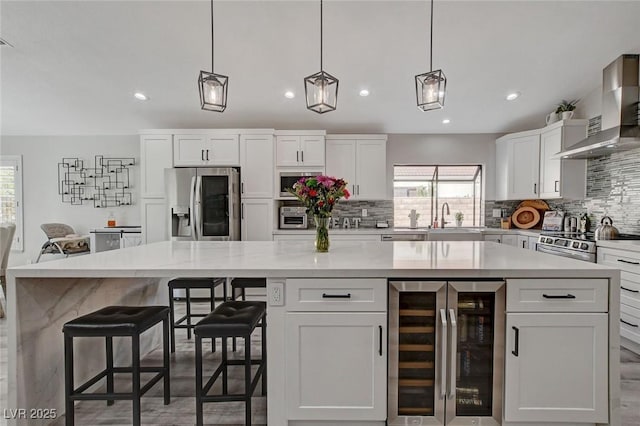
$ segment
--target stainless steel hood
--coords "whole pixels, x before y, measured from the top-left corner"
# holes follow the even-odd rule
[[[602,156],[615,152],[626,151],[631,149],[640,148],[640,112],[638,107],[640,99],[640,89],[639,85],[640,75],[639,69],[640,55],[622,55],[603,70],[602,123],[603,130],[569,147],[554,156],[554,158],[582,159]]]

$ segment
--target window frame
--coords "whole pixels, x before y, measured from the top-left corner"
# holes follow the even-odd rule
[[[11,247],[11,251],[24,251],[24,238],[23,225],[24,221],[23,202],[23,187],[22,164],[22,155],[0,155],[0,166],[4,167],[11,166],[15,168],[14,181],[16,208],[16,220],[15,224],[16,228],[13,240]]]

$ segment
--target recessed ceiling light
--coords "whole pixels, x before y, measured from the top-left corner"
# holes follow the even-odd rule
[[[363,97],[369,96],[370,92],[366,89],[362,89],[359,93],[360,96]]]
[[[295,96],[294,92],[290,91],[286,91],[284,94],[285,97],[289,99],[293,99]]]
[[[134,95],[135,98],[142,101],[145,101],[149,99],[146,95],[140,92],[136,92]]]
[[[609,144],[611,145],[607,145],[607,148],[613,148],[616,146],[613,144]]]
[[[506,96],[506,100],[511,101],[512,101],[516,99],[520,96],[520,92],[512,92],[514,93],[510,93]]]
[[[442,122],[444,124],[448,124],[452,121],[449,119],[443,119]]]

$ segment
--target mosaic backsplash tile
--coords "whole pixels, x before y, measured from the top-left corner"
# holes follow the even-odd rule
[[[595,229],[602,217],[606,215],[611,217],[615,226],[623,233],[640,234],[640,149],[617,153],[588,160],[587,175],[587,197],[583,200],[547,200],[552,209],[563,210],[572,216],[578,216],[586,211],[591,221],[591,230]],[[500,227],[500,219],[490,217],[493,208],[505,208],[509,214],[513,213],[518,201],[487,201],[486,207],[485,226]]]

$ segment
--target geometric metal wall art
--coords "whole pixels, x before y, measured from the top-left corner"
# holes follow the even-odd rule
[[[95,208],[102,208],[132,205],[132,198],[129,173],[130,167],[135,165],[135,158],[107,158],[96,154],[93,167],[86,167],[83,160],[78,158],[63,158],[61,163],[58,163],[58,190],[63,202],[69,203],[73,205],[81,205],[90,200]]]

